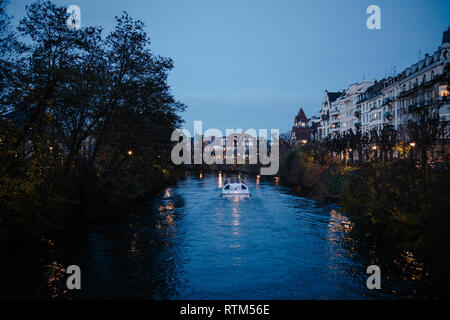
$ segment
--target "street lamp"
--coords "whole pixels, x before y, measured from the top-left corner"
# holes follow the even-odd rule
[[[132,150],[128,150],[127,154],[130,156],[134,155],[133,154],[133,151]]]
[[[377,146],[375,145],[370,148],[373,150],[373,157],[376,159],[374,160],[378,160],[377,150]]]
[[[414,154],[413,149],[416,145],[416,143],[414,142],[410,142],[410,144],[409,144],[411,148],[410,151],[410,158],[413,163],[414,160]]]

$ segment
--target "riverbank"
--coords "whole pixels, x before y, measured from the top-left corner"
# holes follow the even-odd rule
[[[22,189],[11,191],[11,184],[3,184],[0,193],[3,207],[7,209],[0,215],[0,252],[8,251],[12,244],[38,242],[45,238],[59,237],[67,232],[71,232],[82,226],[103,218],[116,215],[132,204],[158,196],[164,188],[175,184],[184,177],[186,172],[184,167],[173,167],[170,172],[166,170],[165,174],[160,174],[158,178],[150,179],[142,184],[143,179],[133,179],[129,176],[121,176],[134,183],[120,184],[113,187],[98,189],[91,185],[89,189],[89,197],[80,198],[78,193],[67,194],[63,196],[42,192],[38,186],[29,186],[29,193]],[[7,201],[5,197],[9,193]],[[142,173],[142,177],[147,176]]]
[[[448,266],[450,261],[450,234],[450,217],[447,212],[450,205],[450,175],[447,167],[429,169],[426,175],[410,161],[400,159],[393,161],[363,163],[359,165],[344,165],[338,160],[329,160],[322,163],[315,161],[313,155],[304,150],[294,150],[286,154],[282,159],[279,173],[282,182],[294,187],[299,194],[321,200],[333,201],[342,206],[345,212],[350,212],[359,219],[355,229],[358,235],[385,246],[395,249],[412,250],[436,262],[437,266]],[[450,283],[448,272],[444,271],[447,283]]]

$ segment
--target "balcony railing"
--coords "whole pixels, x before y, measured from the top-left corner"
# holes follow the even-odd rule
[[[434,84],[434,81],[433,80],[429,80],[425,82],[422,81],[420,85],[422,87],[428,87]]]
[[[387,99],[386,97],[383,101],[383,105],[382,103],[383,106],[388,104],[394,101],[393,100],[393,99],[389,97]]]
[[[339,110],[336,108],[334,108],[330,110],[331,115],[332,114],[336,114],[339,113]]]
[[[392,120],[394,116],[393,113],[388,111],[389,112],[385,112],[385,118],[389,119],[387,120]]]
[[[340,124],[339,123],[335,123],[331,125],[330,129],[336,129],[340,128]]]
[[[409,105],[408,110],[410,112],[416,111],[417,110],[422,108],[426,105],[422,102],[418,102],[420,103],[414,103]]]
[[[409,95],[415,91],[415,87],[412,87],[414,88],[403,90],[405,91],[401,91],[398,95],[397,98],[400,98],[405,97]]]

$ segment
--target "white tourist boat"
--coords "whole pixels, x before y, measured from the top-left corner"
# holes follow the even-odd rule
[[[249,190],[248,188],[242,179],[238,178],[237,179],[229,178],[231,179],[227,179],[223,185],[222,190],[222,195],[227,196],[250,196]]]

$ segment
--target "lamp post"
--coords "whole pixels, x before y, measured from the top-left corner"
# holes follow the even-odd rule
[[[416,145],[416,143],[414,142],[410,142],[409,144],[411,148],[410,149],[410,156],[411,162],[414,162],[414,149]]]
[[[372,148],[375,160],[379,159],[377,157],[377,151],[378,147],[375,145],[373,146],[372,147]]]

